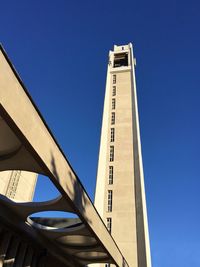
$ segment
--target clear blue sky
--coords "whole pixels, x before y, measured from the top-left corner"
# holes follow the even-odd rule
[[[200,197],[200,165],[199,161],[200,137],[199,115],[200,111],[200,77],[199,73],[200,65],[200,1],[171,0],[165,1],[159,0],[151,1],[147,0],[107,1],[72,1],[62,0],[52,1],[48,0],[38,1],[10,1],[0,1],[0,39],[33,98],[92,199],[94,192],[103,104],[108,50],[112,48],[114,44],[125,44],[131,41],[134,45],[134,52],[137,59],[137,67],[136,72],[145,178],[153,267],[200,267],[200,213],[199,209]]]

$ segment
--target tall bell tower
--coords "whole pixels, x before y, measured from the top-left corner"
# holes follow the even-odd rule
[[[4,195],[9,198],[16,201],[23,202],[27,202],[32,201],[34,194],[36,184],[37,180],[37,175],[36,173],[20,170],[9,170],[5,171],[0,171],[0,194]],[[21,145],[17,138],[16,138],[14,134],[5,122],[1,116],[0,119],[0,145],[1,149],[0,154],[0,159],[3,160],[10,157],[14,155],[21,149]],[[9,146],[6,146],[8,142]]]
[[[130,267],[151,267],[151,262],[149,240],[146,205],[145,194],[141,148],[139,124],[136,89],[135,74],[135,69],[136,61],[133,55],[133,48],[131,43],[127,45],[114,46],[114,50],[109,52],[109,59],[107,73],[106,87],[100,145],[98,168],[95,197],[95,206],[102,217],[107,227],[128,263]]]

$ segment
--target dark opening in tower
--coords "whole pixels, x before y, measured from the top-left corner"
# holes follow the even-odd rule
[[[114,68],[124,66],[128,66],[128,53],[118,53],[114,55]]]

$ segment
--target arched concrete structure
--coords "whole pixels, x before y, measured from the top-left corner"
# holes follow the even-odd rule
[[[37,203],[16,203],[1,195],[0,198],[0,223],[1,227],[0,254],[1,266],[46,266],[84,266],[91,263],[100,262],[98,263],[109,262],[121,267],[129,267],[127,263],[114,240],[110,235],[108,231],[77,176],[54,138],[45,122],[4,51],[0,46],[0,115],[1,119],[0,130],[0,171],[13,170],[18,170],[29,171],[45,175],[49,177],[61,194],[59,198],[47,202]],[[53,219],[49,222],[36,219],[26,219],[32,214],[36,212],[54,210],[76,213],[80,219],[79,221],[66,221],[67,224],[62,227],[57,227],[57,222]]]

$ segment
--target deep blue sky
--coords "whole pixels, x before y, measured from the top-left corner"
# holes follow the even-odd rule
[[[134,52],[137,59],[137,67],[136,72],[145,178],[153,267],[200,267],[200,213],[199,209],[200,197],[200,165],[199,161],[200,137],[199,115],[200,111],[200,77],[199,73],[200,57],[200,14],[200,1],[171,0],[165,1],[159,0],[151,1],[147,0],[117,1],[72,1],[62,0],[52,1],[48,0],[38,1],[8,1],[0,1],[0,39],[17,70],[54,134],[92,199],[94,192],[102,115],[108,50],[113,48],[114,44],[125,44],[131,41],[134,45]]]

